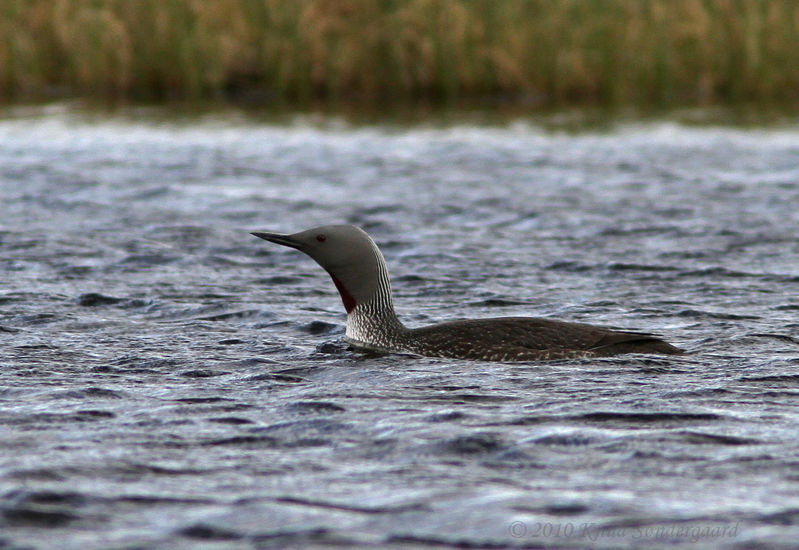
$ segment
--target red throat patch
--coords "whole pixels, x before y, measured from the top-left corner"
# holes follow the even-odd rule
[[[356,305],[356,301],[343,285],[340,280],[331,274],[331,277],[335,285],[339,292],[344,305],[346,310],[348,314],[354,309]]]

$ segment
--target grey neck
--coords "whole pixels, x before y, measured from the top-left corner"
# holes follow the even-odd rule
[[[367,301],[358,304],[348,315],[347,320],[346,337],[353,342],[370,347],[389,349],[396,348],[401,342],[407,330],[397,317],[394,309],[388,272],[381,254],[378,258],[378,278],[375,292]]]

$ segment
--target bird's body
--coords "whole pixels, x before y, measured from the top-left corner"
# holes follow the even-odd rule
[[[360,347],[382,351],[411,353],[426,356],[497,361],[527,361],[604,356],[633,353],[679,354],[681,350],[650,334],[612,330],[592,325],[526,317],[509,317],[452,321],[418,328],[407,328],[399,321],[394,310],[387,268],[383,256],[368,234],[355,226],[335,225],[315,228],[291,235],[255,231],[254,236],[303,251],[319,263],[331,275],[348,313],[346,337],[349,342]]]
[[[496,361],[527,361],[615,355],[625,353],[676,353],[676,348],[648,334],[614,331],[586,324],[564,322],[538,318],[506,317],[498,318],[452,321],[415,329],[408,329],[405,345],[408,350],[419,354]]]

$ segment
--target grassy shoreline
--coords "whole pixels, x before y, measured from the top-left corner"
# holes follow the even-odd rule
[[[123,0],[0,0],[0,103],[62,96],[130,100],[234,100],[252,103],[334,101],[352,101],[372,105],[420,101],[438,103],[486,99],[534,106],[650,104],[707,104],[737,102],[797,102],[799,92],[799,2],[789,0]]]

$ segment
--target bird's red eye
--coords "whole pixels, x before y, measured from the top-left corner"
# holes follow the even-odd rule
[[[326,239],[326,235],[324,234],[319,234],[316,236],[316,240],[319,242],[324,242]]]

